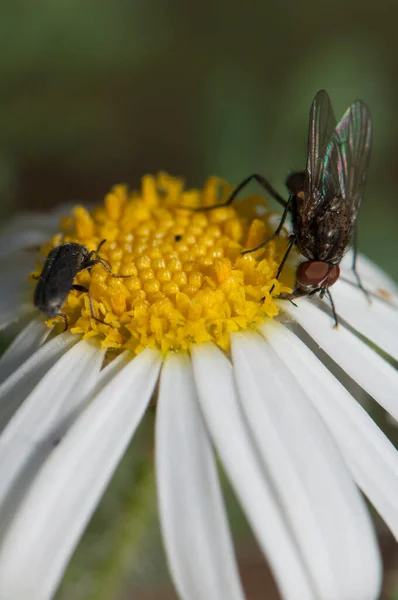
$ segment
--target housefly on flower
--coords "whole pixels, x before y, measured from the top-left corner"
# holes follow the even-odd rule
[[[276,274],[276,280],[280,276],[293,244],[306,259],[297,267],[295,288],[291,294],[283,294],[281,298],[292,300],[297,297],[318,294],[322,298],[325,294],[330,300],[336,326],[338,322],[333,300],[328,289],[338,280],[340,273],[339,265],[351,242],[353,246],[353,269],[359,285],[363,290],[356,268],[356,225],[358,213],[364,192],[371,147],[372,129],[370,111],[360,99],[350,105],[337,125],[328,93],[322,89],[316,95],[312,103],[309,122],[308,149],[306,171],[291,174],[285,182],[290,194],[287,201],[282,198],[263,176],[255,174],[247,177],[234,191],[227,201],[217,207],[231,204],[241,189],[253,180],[258,181],[272,197],[284,207],[282,218],[273,235],[255,248],[245,250],[243,254],[255,251],[265,246],[280,233],[288,214],[291,214],[292,228],[287,249]],[[212,206],[200,208],[206,210],[217,208]]]

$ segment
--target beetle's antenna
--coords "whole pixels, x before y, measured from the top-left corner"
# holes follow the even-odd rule
[[[107,240],[105,239],[103,239],[99,244],[96,250],[96,251],[97,256],[101,248]]]

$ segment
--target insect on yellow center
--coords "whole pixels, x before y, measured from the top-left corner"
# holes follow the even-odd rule
[[[282,292],[290,293],[294,280],[294,268],[288,266],[279,282],[274,278],[287,245],[287,234],[283,233],[261,250],[243,255],[242,250],[254,247],[272,234],[276,224],[274,216],[268,211],[259,217],[258,207],[265,204],[263,198],[255,195],[239,201],[233,206],[219,208],[206,212],[197,212],[188,209],[218,203],[226,199],[233,189],[222,180],[209,177],[202,190],[185,190],[182,180],[161,173],[157,176],[144,176],[141,191],[129,192],[126,186],[116,185],[105,198],[104,204],[90,211],[77,205],[71,215],[62,218],[60,232],[40,250],[44,257],[56,246],[70,241],[83,245],[90,251],[96,250],[101,240],[106,240],[99,250],[99,257],[107,262],[113,275],[130,276],[126,278],[113,277],[100,263],[77,274],[74,283],[89,289],[94,314],[102,323],[92,318],[88,293],[72,289],[61,309],[67,318],[69,330],[86,338],[96,336],[103,348],[128,349],[138,353],[147,347],[159,349],[163,352],[185,350],[193,344],[212,341],[225,350],[229,349],[230,332],[252,328],[268,317],[275,317],[279,311],[274,299]],[[47,321],[49,325],[58,322],[65,325],[61,316]],[[36,275],[42,270],[42,261]]]

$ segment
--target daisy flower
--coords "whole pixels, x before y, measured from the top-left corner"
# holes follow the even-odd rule
[[[274,277],[288,241],[286,232],[258,252],[242,255],[241,250],[255,246],[273,231],[276,217],[267,212],[258,218],[259,198],[250,197],[236,204],[204,213],[181,208],[213,204],[231,189],[216,177],[208,180],[202,190],[185,190],[181,180],[163,174],[143,178],[141,191],[129,193],[125,186],[116,186],[105,198],[104,204],[89,210],[79,205],[59,220],[59,216],[23,215],[10,224],[0,239],[2,256],[0,322],[5,327],[25,314],[28,320],[0,361],[0,598],[16,600],[48,600],[53,596],[76,546],[150,403],[156,401],[155,459],[159,512],[169,570],[182,600],[240,600],[244,599],[215,462],[218,455],[284,599],[371,600],[379,597],[382,571],[376,535],[362,492],[397,537],[398,533],[398,453],[358,401],[365,391],[393,417],[398,418],[398,374],[394,363],[398,358],[398,293],[394,283],[366,258],[359,257],[359,272],[373,296],[371,305],[354,283],[348,255],[342,264],[342,279],[332,288],[340,324],[336,330],[326,301],[302,298],[294,305],[276,298],[293,287],[296,256],[292,257],[279,282]],[[48,251],[62,243],[75,242],[94,252],[103,239],[100,255],[120,278],[111,276],[101,264],[77,273],[76,282],[91,292],[71,291],[62,309],[69,324],[66,332],[61,317],[45,321],[32,306],[34,285]],[[35,266],[31,246],[41,244],[41,257]]]

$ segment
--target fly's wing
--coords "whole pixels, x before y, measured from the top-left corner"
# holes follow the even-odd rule
[[[341,193],[349,208],[353,225],[357,216],[364,192],[371,151],[372,131],[372,126],[369,108],[359,99],[348,108],[336,128],[333,140],[330,158],[332,163],[336,163]]]
[[[326,91],[322,90],[316,94],[311,106],[309,124],[307,165],[306,169],[304,191],[303,209],[307,214],[316,209],[317,205],[322,199],[321,195],[323,175],[325,169],[326,157],[328,149],[336,127],[336,121],[329,96]],[[336,172],[329,174],[330,185],[334,184],[338,185]]]
[[[328,260],[333,262],[340,261],[349,245],[363,194],[366,181],[366,176],[370,157],[371,141],[371,118],[368,108],[361,101],[357,101],[349,107],[336,127],[335,131],[327,149],[321,183],[322,197],[317,218],[327,225]]]

